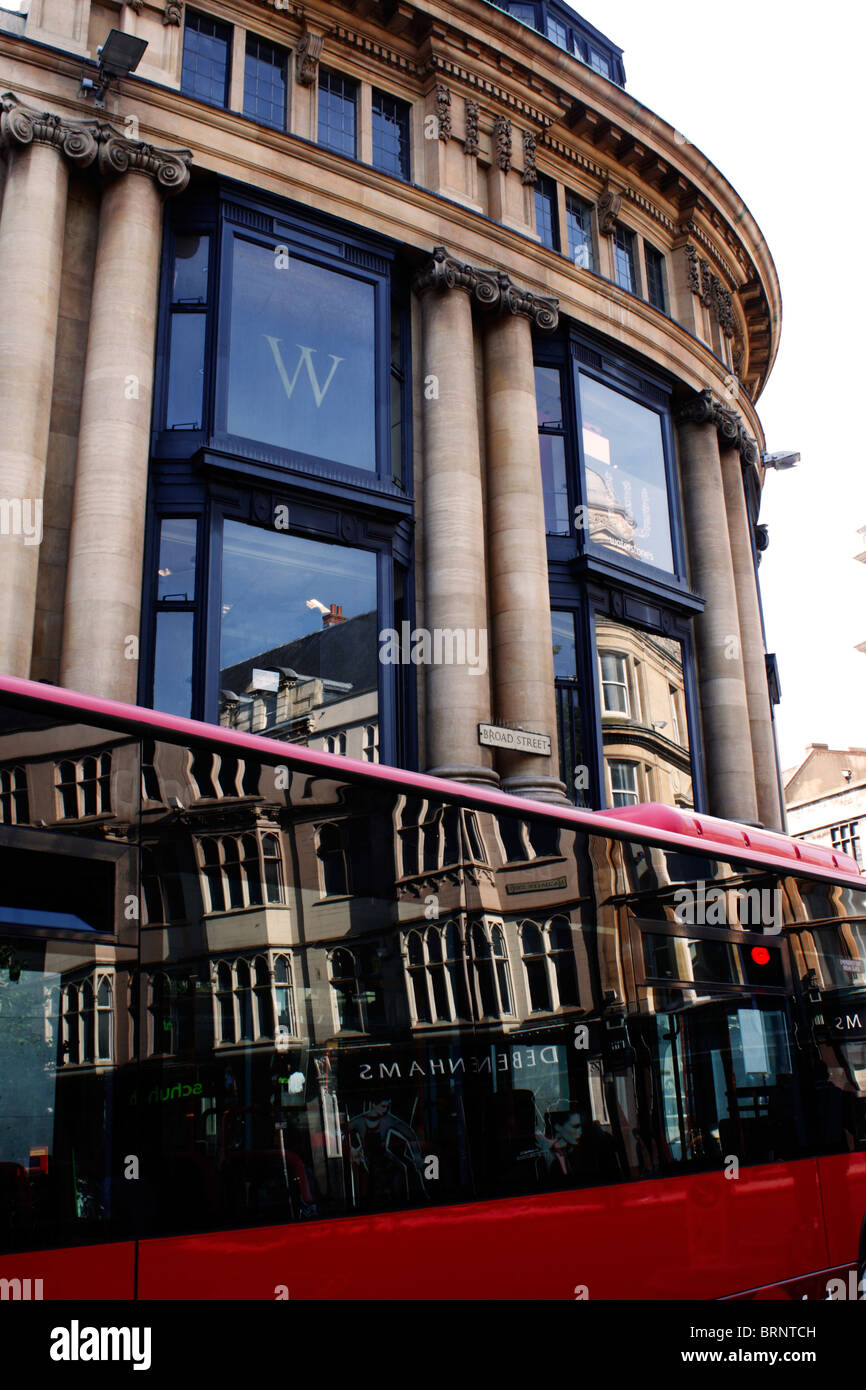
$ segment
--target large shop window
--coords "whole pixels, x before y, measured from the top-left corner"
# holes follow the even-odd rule
[[[201,182],[171,204],[164,261],[146,561],[145,642],[140,699],[160,709],[376,762],[414,761],[411,670],[378,662],[378,633],[412,617],[411,354],[407,278],[388,247],[292,205]]]
[[[340,750],[361,760],[368,726],[378,718],[377,574],[376,555],[370,552],[267,531],[229,520],[224,528],[220,648],[221,724],[294,738],[304,735],[310,746],[326,749],[329,737],[346,735]]]
[[[579,373],[579,390],[588,538],[590,542],[667,571],[674,570],[662,426],[657,412],[585,374]]]
[[[375,392],[370,389],[376,377],[375,302],[373,285],[290,254],[284,267],[273,248],[235,238],[232,266],[232,298],[227,415],[228,434],[296,451],[313,459],[332,460],[371,472],[376,468]]]

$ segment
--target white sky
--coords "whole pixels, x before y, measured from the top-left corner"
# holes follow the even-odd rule
[[[770,529],[770,544],[760,568],[768,648],[778,654],[783,700],[776,714],[782,767],[795,766],[809,742],[826,742],[832,747],[866,746],[866,655],[853,649],[866,639],[866,568],[852,559],[866,547],[856,530],[866,524],[866,467],[860,419],[865,404],[862,338],[866,325],[866,291],[859,242],[864,210],[863,179],[856,154],[864,123],[859,57],[866,49],[866,8],[852,0],[828,0],[818,8],[791,0],[727,0],[723,6],[696,5],[685,0],[579,0],[571,6],[624,49],[628,91],[671,123],[715,163],[748,205],[771,248],[783,290],[783,332],[776,364],[758,406],[770,451],[791,449],[803,455],[797,469],[767,475],[761,517]]]
[[[854,647],[866,639],[866,568],[852,558],[866,547],[856,530],[866,524],[866,487],[859,417],[864,405],[861,336],[866,330],[866,284],[859,241],[865,202],[858,152],[863,123],[861,62],[866,46],[866,8],[854,0],[827,0],[819,9],[796,0],[727,0],[724,5],[697,5],[691,0],[580,0],[572,6],[624,50],[629,92],[666,119],[711,158],[745,200],[770,244],[782,286],[784,317],[781,349],[759,407],[770,450],[793,449],[803,455],[796,470],[768,474],[761,517],[770,527],[771,544],[760,567],[768,647],[778,654],[783,698],[776,720],[783,768],[797,764],[808,742],[826,742],[832,747],[866,746],[866,656]],[[0,0],[3,8],[26,8],[25,0]]]

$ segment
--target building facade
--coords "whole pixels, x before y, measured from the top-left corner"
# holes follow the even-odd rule
[[[205,0],[198,6],[152,0],[32,0],[27,16],[0,12],[0,91],[4,181],[0,234],[0,552],[5,582],[0,615],[0,669],[369,760],[399,764],[539,798],[602,807],[656,800],[781,829],[783,816],[756,565],[764,440],[755,406],[777,351],[782,304],[771,255],[752,216],[722,175],[677,132],[627,94],[621,49],[554,0],[496,7],[485,0],[295,4],[290,0]],[[112,29],[147,43],[134,74],[102,84],[98,50]],[[520,749],[482,740],[489,726],[529,733]]]
[[[866,748],[831,749],[825,744],[811,744],[799,766],[783,773],[788,827],[792,835],[830,845],[854,857],[862,868],[866,863],[862,841],[862,827],[866,814]]]

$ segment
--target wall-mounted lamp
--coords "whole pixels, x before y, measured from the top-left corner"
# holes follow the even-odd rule
[[[93,96],[96,106],[104,106],[105,96],[112,81],[130,75],[137,67],[148,45],[146,41],[117,29],[112,29],[102,46],[97,49],[98,71],[96,80],[86,76],[82,78],[79,93],[83,97]]]
[[[800,462],[801,456],[799,452],[783,451],[772,453],[764,452],[760,457],[765,468],[771,468],[781,471],[793,468]]]

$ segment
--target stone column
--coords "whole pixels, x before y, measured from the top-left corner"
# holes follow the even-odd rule
[[[94,160],[97,147],[93,129],[23,107],[9,92],[0,97],[0,136],[9,161],[0,226],[0,535],[3,598],[0,607],[0,671],[25,678],[29,676],[33,639],[46,464],[52,397],[68,179],[67,160],[84,165]]]
[[[545,735],[551,739],[551,757],[499,750],[497,760],[504,790],[545,800],[567,801],[564,784],[559,780],[552,640],[544,506],[539,451],[530,317],[543,328],[555,328],[559,311],[556,302],[521,293],[501,275],[501,313],[486,323],[484,341],[487,460],[487,535],[492,637],[493,700],[496,721]]]
[[[494,279],[453,259],[439,246],[416,277],[413,288],[422,299],[424,401],[424,489],[425,619],[431,647],[426,667],[428,761],[434,774],[487,785],[498,784],[490,751],[478,745],[477,725],[490,720],[490,689],[483,503],[471,299],[490,303],[498,293]],[[475,663],[436,660],[436,630],[449,633],[452,650],[462,641]],[[440,658],[449,655],[440,636]]]
[[[65,686],[105,697],[136,700],[144,533],[163,194],[179,191],[188,183],[190,152],[160,150],[122,137],[103,127],[98,162],[108,181],[103,193],[84,377],[66,592],[61,680]]]
[[[730,548],[713,398],[706,390],[685,406],[678,416],[678,438],[691,586],[706,601],[705,611],[694,620],[703,739],[710,813],[739,822],[756,823],[757,817],[754,770],[735,582]]]
[[[766,671],[764,639],[746,499],[743,483],[741,458],[745,449],[748,458],[757,456],[756,445],[740,432],[738,443],[726,448],[729,442],[723,438],[721,461],[730,548],[732,557],[738,610],[756,786],[758,817],[767,828],[782,830],[774,733]]]

